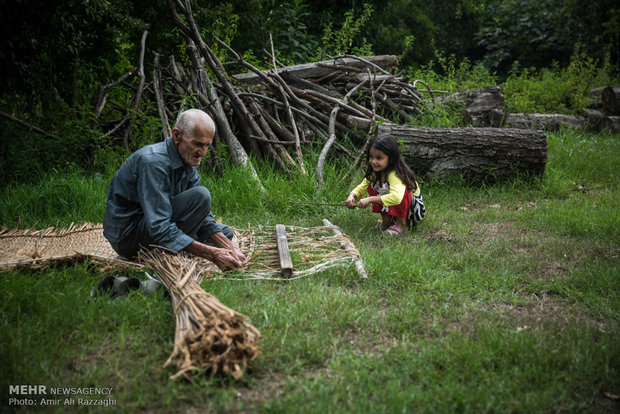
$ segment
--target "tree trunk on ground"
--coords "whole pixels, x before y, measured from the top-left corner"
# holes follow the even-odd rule
[[[363,61],[352,58],[337,58],[324,61],[305,64],[301,64],[278,69],[277,73],[285,77],[288,75],[293,75],[297,78],[302,79],[317,79],[334,73],[334,67],[346,65],[364,72],[366,66]],[[391,55],[384,55],[380,56],[370,56],[363,58],[367,61],[383,68],[388,68],[395,67],[398,63],[398,57]],[[259,75],[253,72],[231,75],[234,79],[247,84],[256,84],[262,81]]]
[[[620,132],[620,116],[608,116],[603,119],[603,120],[601,124],[601,131],[603,132],[607,132],[615,134]]]
[[[378,127],[377,134],[390,133],[403,143],[403,155],[408,165],[416,172],[438,179],[453,173],[462,174],[477,181],[488,181],[520,175],[543,175],[547,156],[547,147],[546,136],[542,131],[501,128],[454,128],[442,129],[390,124],[383,124]]]
[[[579,117],[570,115],[558,114],[536,114],[510,113],[505,115],[505,119],[503,125],[510,128],[529,129],[543,129],[547,131],[556,131],[562,126],[566,126],[572,128],[578,128],[585,129],[588,124],[588,119],[584,117]]]
[[[620,87],[616,86],[616,87],[607,86],[602,91],[601,97],[603,109],[606,114],[610,116],[615,116],[620,115]]]
[[[504,97],[500,87],[496,86],[489,86],[473,92],[470,95],[467,99],[468,104],[464,111],[463,116],[464,122],[475,127],[500,127],[506,114],[506,107]]]

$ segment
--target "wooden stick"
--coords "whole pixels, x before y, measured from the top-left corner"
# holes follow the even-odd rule
[[[111,83],[101,86],[99,89],[96,100],[94,104],[94,114],[96,119],[98,119],[102,111],[106,101],[107,97],[107,92],[124,81],[136,71],[136,68],[134,67],[115,81]]]
[[[286,165],[296,168],[297,166],[295,162],[282,145],[279,144],[279,141],[267,123],[267,121],[262,117],[260,109],[254,100],[250,99],[248,103],[249,109],[253,111],[256,117],[256,120],[264,131],[268,143],[265,147],[276,163],[279,168],[288,173],[290,172]],[[252,136],[251,139],[256,139],[257,137]],[[258,137],[259,140],[262,140],[262,137]],[[273,147],[273,146],[275,146],[275,151]],[[285,160],[287,164],[284,163]]]
[[[291,258],[287,239],[286,230],[285,226],[281,224],[277,224],[275,228],[277,244],[279,260],[281,272],[284,277],[291,277],[293,270],[293,266]]]
[[[351,241],[347,239],[341,243],[341,247],[351,253],[356,257],[355,262],[356,269],[359,275],[364,279],[368,278],[368,274],[366,270],[360,255],[357,249]],[[339,227],[333,224],[327,219],[323,219],[323,225],[330,228],[334,231],[335,235],[341,235],[343,234]]]
[[[371,77],[370,71],[368,74],[371,86],[370,88],[371,92],[371,101],[372,113],[368,128],[366,140],[364,145],[359,153],[357,157],[349,169],[342,179],[344,182],[349,176],[358,166],[361,162],[367,151],[371,141],[374,136],[375,128],[375,122],[377,117],[376,112],[376,94],[382,87],[387,80],[383,80],[382,82],[376,90],[374,88],[374,77]]]
[[[255,135],[267,139],[262,131],[251,115],[243,102],[236,93],[226,72],[218,58],[209,46],[205,43],[195,22],[192,12],[189,0],[185,0],[185,5],[181,5],[181,0],[177,0],[176,4],[182,10],[188,21],[189,26],[182,22],[176,13],[176,9],[173,3],[169,0],[169,5],[173,19],[178,29],[183,33],[187,34],[188,40],[193,40],[221,85],[223,91],[228,97],[232,106],[237,113],[237,119],[242,128],[245,132],[245,136]]]
[[[129,117],[129,124],[123,136],[123,146],[127,152],[132,152],[129,142],[129,136],[136,122],[136,114],[138,111],[144,88],[145,79],[144,62],[144,57],[146,45],[146,38],[148,34],[148,30],[145,30],[142,35],[141,42],[141,48],[139,62],[139,83],[137,91],[133,101]]]
[[[38,133],[44,135],[60,140],[61,139],[52,134],[39,128],[24,121],[18,118],[12,116],[8,114],[1,111],[0,112],[0,116],[16,123],[25,127],[29,128]]]
[[[318,160],[316,169],[317,181],[319,185],[323,185],[323,176],[322,172],[325,160],[328,152],[331,147],[336,139],[335,124],[337,115],[340,109],[339,104],[336,104],[333,109],[330,115],[329,130],[328,128],[329,137],[320,153]]]
[[[218,44],[223,47],[231,53],[235,59],[234,63],[241,65],[257,75],[268,86],[274,90],[277,90],[277,86],[265,73],[258,69],[248,62],[243,59],[238,53],[227,44],[220,39],[216,36],[212,35]]]
[[[159,66],[159,60],[160,56],[157,52],[155,54],[153,66],[153,84],[158,111],[160,119],[162,123],[163,130],[167,137],[172,135],[170,126],[168,120],[167,114],[165,110],[165,104],[163,95],[161,89],[161,72]]]
[[[346,204],[344,203],[331,203],[311,202],[293,202],[291,201],[292,204],[309,205],[315,205],[334,206],[346,206]]]
[[[284,89],[280,83],[278,83],[278,87],[281,93],[285,107],[295,138],[295,148],[298,161],[299,168],[302,174],[306,176],[306,171],[304,166],[303,155],[301,148],[299,134],[297,127],[296,121],[291,108],[286,94]],[[278,76],[275,58],[275,51],[273,43],[271,32],[269,35],[272,52],[274,71],[275,76]],[[281,83],[285,83],[283,79]]]

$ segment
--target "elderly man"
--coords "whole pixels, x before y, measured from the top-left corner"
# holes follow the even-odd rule
[[[215,124],[209,115],[199,109],[190,109],[181,114],[171,136],[161,142],[141,148],[129,157],[115,174],[108,191],[107,203],[103,222],[104,234],[116,252],[128,258],[135,257],[140,248],[156,245],[178,252],[183,251],[208,259],[224,270],[242,266],[246,260],[241,250],[232,243],[233,232],[228,226],[217,223],[211,212],[211,198],[209,190],[202,185],[196,168],[204,157],[215,133]]]

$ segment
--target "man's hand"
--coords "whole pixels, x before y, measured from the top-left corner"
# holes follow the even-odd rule
[[[241,261],[244,266],[247,261],[247,260],[245,256],[239,247],[235,246],[234,245],[231,251],[232,255],[238,260]]]
[[[241,250],[235,245],[222,233],[218,232],[209,237],[207,241],[212,244],[212,246],[196,241],[193,242],[184,249],[186,251],[197,256],[205,258],[214,263],[223,270],[229,270],[242,267],[246,264],[247,260]]]
[[[212,252],[210,257],[205,257],[214,263],[223,270],[229,270],[242,267],[244,263],[244,260],[240,260],[231,250],[220,248],[212,247]]]
[[[210,236],[206,241],[214,246],[230,251],[229,253],[244,265],[247,260],[242,252],[238,246],[236,245],[221,232],[217,232]]]

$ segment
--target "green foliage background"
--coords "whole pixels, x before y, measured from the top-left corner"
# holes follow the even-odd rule
[[[422,79],[435,88],[451,92],[493,84],[503,85],[510,111],[579,113],[588,103],[590,88],[618,83],[620,10],[613,0],[591,2],[552,0],[441,0],[430,2],[419,0],[314,1],[304,0],[205,0],[192,2],[195,17],[204,37],[223,62],[231,56],[210,37],[216,35],[258,67],[269,65],[270,61],[265,51],[270,49],[269,39],[271,34],[278,59],[285,64],[309,62],[341,54],[394,54],[400,57],[402,71],[413,79]],[[184,41],[170,19],[167,3],[142,0],[34,0],[4,1],[0,3],[1,32],[0,51],[0,110],[50,132],[55,137],[45,137],[0,117],[0,183],[27,181],[49,171],[74,170],[102,171],[112,167],[124,157],[118,136],[100,139],[102,132],[93,127],[93,99],[100,85],[111,83],[138,63],[142,31],[148,30],[146,63],[147,79],[151,78],[153,54],[174,55],[178,61],[188,62]],[[156,110],[144,102],[131,139],[134,148],[161,139]],[[121,106],[127,106],[134,94],[131,84],[114,90],[110,99]],[[435,113],[434,123],[444,115]]]

